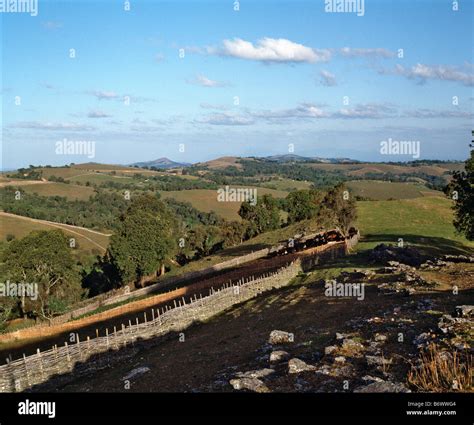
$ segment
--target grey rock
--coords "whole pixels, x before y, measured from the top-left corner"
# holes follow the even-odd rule
[[[334,353],[338,350],[338,347],[333,345],[331,346],[329,346],[325,347],[324,351],[325,355],[330,355]]]
[[[232,387],[236,390],[247,390],[259,393],[263,393],[270,392],[268,388],[260,379],[254,378],[236,378],[238,379],[233,379],[229,382]]]
[[[387,359],[381,356],[372,356],[368,355],[367,354],[366,359],[368,366],[383,366],[392,364],[392,360],[391,359]]]
[[[123,381],[128,380],[130,380],[134,378],[150,371],[150,368],[148,367],[137,367],[139,368],[132,369],[126,376],[122,378]]]
[[[354,393],[404,393],[411,392],[403,384],[399,383],[394,383],[386,381],[378,381],[367,385],[358,387],[354,391]]]
[[[294,341],[294,335],[291,333],[279,330],[274,330],[270,333],[269,342],[270,344],[275,345],[291,343],[295,342]]]
[[[457,316],[460,317],[474,317],[474,305],[462,305],[460,306],[456,306],[455,311]]]
[[[238,378],[263,378],[275,373],[275,369],[265,368],[264,369],[247,371],[248,372],[239,372],[234,375]]]
[[[288,369],[290,374],[300,373],[309,371],[313,371],[316,370],[316,367],[308,364],[302,360],[297,358],[292,358],[288,363]]]
[[[272,352],[269,359],[270,363],[277,363],[288,359],[290,356],[288,352],[282,350],[278,350]]]

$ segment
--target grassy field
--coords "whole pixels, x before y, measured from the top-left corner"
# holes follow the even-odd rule
[[[445,196],[441,192],[429,189],[423,185],[415,183],[407,183],[364,180],[352,181],[346,183],[347,187],[353,191],[356,196],[360,196],[374,200],[403,199],[410,199],[417,198],[421,196]]]
[[[403,239],[405,243],[416,245],[428,253],[437,254],[450,252],[459,253],[474,250],[474,243],[457,234],[452,223],[453,215],[451,208],[451,203],[448,199],[440,197],[417,197],[419,198],[388,201],[362,201],[357,203],[358,213],[358,225],[363,239],[358,246],[359,250],[372,248],[379,243],[397,243],[399,238]]]
[[[94,256],[100,253],[103,254],[109,242],[109,236],[88,230],[88,229],[64,225],[57,223],[51,223],[44,221],[30,219],[26,217],[17,216],[0,213],[0,240],[4,241],[8,235],[12,235],[18,239],[23,237],[32,231],[41,230],[49,230],[60,229],[69,237],[76,238],[78,256],[85,259],[85,256]]]
[[[21,190],[27,193],[35,193],[41,196],[59,196],[68,198],[70,200],[88,200],[90,196],[94,196],[94,189],[91,187],[82,186],[78,185],[62,183],[50,182],[46,182],[43,184],[39,184],[25,185],[21,186]]]
[[[171,191],[159,191],[163,198],[172,198],[182,202],[189,202],[197,209],[201,211],[208,212],[214,211],[223,218],[231,220],[240,220],[238,213],[240,206],[240,202],[218,202],[216,190],[198,189],[193,190]],[[288,193],[284,191],[265,188],[257,188],[257,196],[262,196],[266,194],[269,194],[277,198],[286,197]],[[239,186],[231,186],[235,188]]]
[[[269,182],[262,183],[262,186],[265,187],[277,190],[286,191],[288,192],[296,190],[307,190],[312,186],[312,182],[294,180],[282,178],[278,178]]]

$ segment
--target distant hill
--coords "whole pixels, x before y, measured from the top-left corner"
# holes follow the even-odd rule
[[[149,161],[139,162],[131,164],[132,167],[137,167],[144,168],[146,167],[151,168],[153,167],[159,169],[167,169],[185,167],[192,165],[188,163],[181,163],[173,161],[167,158],[163,157],[155,160]]]
[[[220,157],[213,160],[211,160],[204,162],[196,164],[196,165],[201,166],[205,166],[209,168],[210,169],[221,169],[226,168],[230,166],[233,166],[237,168],[242,168],[242,165],[240,163],[236,162],[241,159],[240,157],[232,156],[223,156],[225,157]],[[246,158],[244,159],[248,159],[250,158]]]
[[[336,164],[343,163],[359,163],[359,161],[354,160],[347,158],[330,158],[312,157],[308,157],[292,154],[286,154],[282,155],[276,155],[259,158],[264,160],[269,161],[281,163],[290,162],[311,162]]]

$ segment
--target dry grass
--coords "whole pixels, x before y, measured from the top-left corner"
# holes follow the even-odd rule
[[[443,355],[439,349],[435,344],[432,344],[420,354],[420,364],[417,366],[413,366],[408,375],[408,383],[421,392],[474,392],[473,375],[474,371],[473,364],[473,358],[472,354],[453,351],[448,355]]]

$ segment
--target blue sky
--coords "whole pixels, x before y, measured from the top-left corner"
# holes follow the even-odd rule
[[[167,156],[176,161],[196,162],[225,155],[258,156],[288,153],[290,144],[295,154],[326,157],[349,157],[362,160],[408,160],[412,158],[380,155],[380,142],[386,139],[420,141],[421,158],[463,159],[468,155],[470,132],[473,127],[474,83],[473,34],[474,2],[459,0],[459,10],[454,12],[451,0],[365,0],[363,17],[353,13],[326,13],[324,0],[302,1],[241,0],[236,12],[234,0],[206,1],[130,1],[130,11],[124,10],[124,1],[38,1],[38,16],[21,13],[2,13],[2,163],[4,169],[34,164],[60,165],[71,162],[87,162],[88,157],[55,155],[55,143],[60,140],[96,142],[95,162],[128,163]]]

